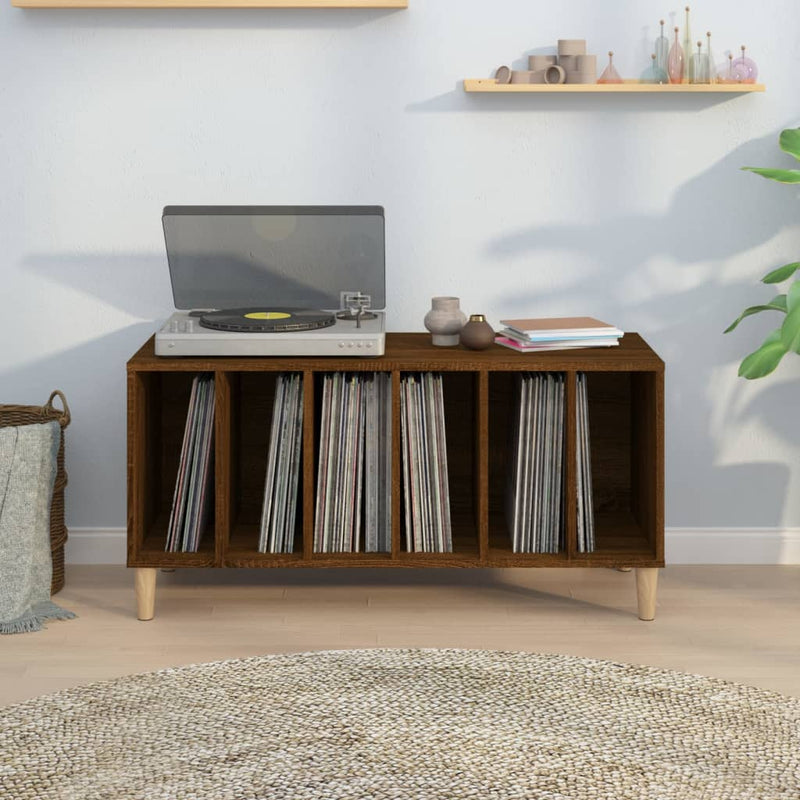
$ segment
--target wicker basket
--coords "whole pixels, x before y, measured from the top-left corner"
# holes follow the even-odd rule
[[[64,431],[72,419],[64,394],[57,390],[52,393],[45,406],[5,405],[0,404],[0,427],[34,424],[54,420],[60,423],[61,429],[60,443],[57,459],[57,472],[53,492],[50,521],[50,532],[53,566],[51,588],[51,594],[55,594],[63,588],[65,580],[64,565],[64,546],[68,536],[64,515],[64,489],[67,484],[67,475],[64,465]],[[61,400],[62,410],[55,408],[52,401],[57,397]]]

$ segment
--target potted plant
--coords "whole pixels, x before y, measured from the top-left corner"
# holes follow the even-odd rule
[[[759,378],[773,372],[787,352],[800,353],[800,280],[795,279],[784,294],[778,294],[767,303],[748,307],[724,332],[733,331],[744,318],[763,311],[776,311],[784,315],[781,326],[770,333],[759,348],[744,358],[739,367],[739,376],[749,379]],[[800,170],[794,169],[743,167],[742,169],[754,172],[768,179],[786,184],[800,184]],[[800,161],[800,128],[784,130],[780,136],[779,143],[782,150]],[[762,282],[766,284],[778,284],[793,278],[800,269],[800,262],[794,262],[775,269],[763,277]]]

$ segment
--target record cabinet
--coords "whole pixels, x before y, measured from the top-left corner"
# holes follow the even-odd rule
[[[387,333],[385,355],[378,358],[155,357],[153,337],[128,361],[128,527],[127,564],[134,569],[139,619],[152,619],[158,568],[313,567],[497,568],[502,567],[610,567],[635,568],[639,618],[654,619],[658,569],[664,566],[664,363],[637,333],[626,333],[618,347],[555,351],[524,355],[496,345],[484,351],[432,346],[429,333]],[[392,383],[392,512],[391,553],[314,553],[313,542],[322,374],[334,372],[390,372]],[[564,546],[559,553],[513,553],[506,522],[504,494],[511,461],[515,372],[561,372],[565,378],[564,513]],[[400,426],[400,383],[403,372],[440,372],[443,377],[453,553],[408,552],[405,547]],[[278,372],[297,372],[302,374],[304,419],[294,551],[283,555],[258,552],[259,527],[272,405]],[[213,373],[216,393],[213,491],[208,525],[197,552],[165,552],[165,542],[193,376],[204,372]],[[578,552],[577,497],[576,385],[578,372],[587,375],[596,548],[590,553]]]

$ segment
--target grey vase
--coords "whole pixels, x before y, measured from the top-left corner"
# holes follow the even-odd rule
[[[425,326],[432,334],[432,344],[439,346],[456,346],[459,341],[459,334],[466,321],[466,317],[460,309],[460,302],[458,297],[439,296],[432,298],[432,308],[426,315],[424,319]]]

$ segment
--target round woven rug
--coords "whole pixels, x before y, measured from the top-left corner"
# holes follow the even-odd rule
[[[198,665],[133,676],[42,697],[0,711],[0,797],[16,800],[312,800],[343,798],[410,800],[763,800],[797,800],[800,795],[800,700],[704,677],[642,667],[556,655],[460,650],[362,650],[271,656]]]

